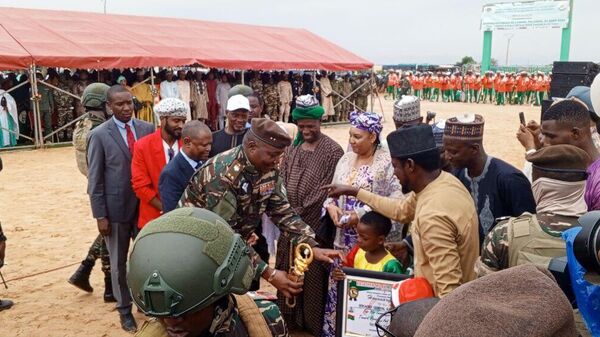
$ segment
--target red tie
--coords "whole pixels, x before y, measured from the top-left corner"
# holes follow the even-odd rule
[[[125,124],[125,128],[127,133],[127,144],[131,154],[133,155],[134,147],[136,141],[133,133],[129,125],[130,124]]]

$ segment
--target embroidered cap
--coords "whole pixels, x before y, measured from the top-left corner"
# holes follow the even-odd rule
[[[451,118],[446,120],[444,132],[444,139],[463,140],[483,140],[484,124],[484,120],[482,116],[476,114],[468,113],[463,115]]]

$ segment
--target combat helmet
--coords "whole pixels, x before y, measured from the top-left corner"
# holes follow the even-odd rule
[[[213,212],[203,209],[190,207],[176,209],[148,223],[140,232],[135,240],[128,264],[127,282],[134,302],[145,315],[160,317],[175,317],[203,309],[228,294],[243,294],[248,291],[255,273],[251,260],[249,248],[240,235],[233,232],[227,222]]]
[[[107,93],[110,87],[103,83],[92,83],[87,86],[84,90],[82,95],[81,102],[83,106],[90,109],[99,110],[103,109],[105,104],[107,100]]]

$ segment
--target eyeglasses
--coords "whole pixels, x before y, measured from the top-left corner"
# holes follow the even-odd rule
[[[375,323],[376,330],[379,337],[396,337],[395,335],[386,328],[382,326],[383,322],[380,323],[380,321],[386,317],[386,319],[389,314],[389,319],[387,319],[388,323],[388,328],[394,315],[397,311],[402,305],[401,303],[401,305],[388,311],[384,313],[378,318],[377,319]]]

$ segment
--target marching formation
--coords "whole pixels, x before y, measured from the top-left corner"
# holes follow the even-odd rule
[[[460,72],[418,72],[406,71],[406,72],[390,70],[387,76],[386,98],[395,99],[404,95],[413,95],[422,99],[435,102],[458,102],[481,103],[494,103],[498,105],[527,105],[532,104],[539,107],[544,99],[550,98],[549,92],[552,73],[546,74],[541,72],[529,73],[523,71],[518,73],[510,72],[499,72],[488,71],[481,75],[477,72],[467,71],[464,75]]]

